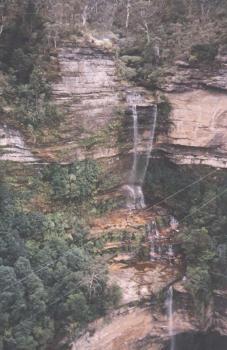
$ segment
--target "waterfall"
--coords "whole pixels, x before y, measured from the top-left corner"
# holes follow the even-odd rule
[[[170,244],[168,250],[168,254],[169,262],[173,262],[172,261],[174,257],[174,254],[173,245]]]
[[[171,341],[170,350],[175,350],[175,339],[173,331],[173,287],[171,286],[168,291],[167,296],[166,303],[168,319],[168,327],[170,339]]]
[[[156,240],[159,238],[160,234],[158,230],[157,225],[155,220],[153,220],[149,226],[149,236],[148,236],[150,244],[150,259],[153,260],[157,258],[157,254],[156,252],[157,248],[156,244]]]
[[[175,217],[171,216],[170,221],[170,225],[171,229],[176,231],[178,229],[179,223]]]
[[[151,221],[153,222],[147,226],[148,230],[148,238],[150,245],[150,260],[154,260],[155,258],[155,244],[156,228],[156,223],[155,221]]]
[[[133,152],[133,164],[130,176],[130,181],[131,183],[135,183],[137,176],[138,158],[138,148],[139,138],[138,125],[138,121],[137,106],[135,102],[133,104],[132,102],[132,107],[133,125],[133,145],[134,143]]]
[[[153,112],[154,118],[153,123],[151,128],[150,135],[148,143],[148,148],[147,148],[145,164],[141,175],[140,180],[142,183],[144,182],[147,171],[147,170],[149,163],[151,153],[153,149],[155,134],[156,127],[157,121],[157,116],[158,112],[157,105],[155,105],[154,108],[154,114]]]
[[[125,190],[127,194],[127,208],[131,210],[138,209],[143,209],[146,207],[144,197],[143,191],[141,186],[133,185],[125,185],[123,188],[123,190]]]
[[[129,94],[127,100],[131,108],[133,120],[133,163],[129,179],[129,184],[123,187],[127,193],[127,207],[132,210],[133,209],[144,209],[146,206],[143,192],[142,188],[143,184],[146,174],[149,163],[150,154],[153,148],[154,139],[157,119],[157,106],[155,106],[154,119],[150,132],[149,140],[146,153],[146,157],[144,165],[139,164],[140,159],[144,156],[138,150],[138,148],[140,141],[137,105],[141,102],[141,96],[138,94]]]
[[[174,256],[173,246],[171,244],[169,245],[168,254],[171,258],[172,257]]]
[[[175,255],[174,245],[170,243],[172,242],[167,243],[166,240],[165,236],[164,236],[159,232],[157,224],[155,220],[153,219],[150,223],[146,225],[147,238],[148,240],[149,245],[150,253],[149,253],[151,261],[158,260],[168,261],[171,265],[173,263]]]

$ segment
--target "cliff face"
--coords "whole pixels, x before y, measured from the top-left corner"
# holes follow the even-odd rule
[[[103,349],[112,350],[110,349],[119,350],[139,350],[143,349],[150,350],[159,350],[163,349],[163,344],[168,341],[168,331],[166,326],[168,322],[164,314],[148,307],[142,308],[131,308],[127,310],[123,310],[117,314],[113,315],[108,324],[106,320],[100,320],[93,325],[92,326],[95,333],[93,336],[87,332],[87,334],[73,344],[72,350],[80,350],[84,349],[91,350],[105,350]],[[177,327],[179,331],[193,331],[194,327],[190,323],[184,311],[184,315],[176,315],[176,321],[178,317]]]
[[[60,69],[60,76],[59,80],[53,87],[55,99],[60,107],[63,107],[66,113],[60,127],[59,132],[61,140],[59,144],[48,147],[48,151],[53,158],[64,162],[76,159],[82,160],[88,157],[96,159],[112,159],[112,162],[118,161],[118,157],[126,155],[131,152],[132,144],[133,131],[132,128],[132,106],[130,102],[130,96],[140,94],[140,100],[138,104],[141,109],[140,115],[142,120],[141,145],[142,151],[145,146],[151,113],[150,109],[154,103],[152,95],[143,89],[132,86],[121,78],[118,73],[118,62],[115,56],[116,48],[111,41],[106,39],[98,40],[92,37],[74,46],[69,43],[58,50],[58,58]]]
[[[116,115],[117,109],[120,104],[120,92],[122,88],[116,73],[116,67],[113,54],[97,47],[85,47],[77,48],[68,46],[59,49],[58,57],[60,66],[61,76],[59,82],[54,85],[54,94],[58,104],[63,105],[67,113],[64,121],[61,125],[60,134],[63,141],[62,148],[67,154],[66,158],[82,159],[87,155],[92,155],[96,158],[108,157],[115,156],[118,152],[116,141],[111,136],[111,132],[108,132],[108,128],[116,119]],[[54,154],[58,152],[53,148],[49,150]],[[89,152],[89,147],[97,150]],[[102,141],[106,145],[102,148]],[[108,142],[104,142],[109,138]]]
[[[142,350],[162,350],[170,347],[166,344],[170,344],[170,336],[168,332],[168,319],[166,315],[165,304],[162,309],[149,305],[145,305],[141,308],[137,307],[130,307],[125,309],[121,309],[109,316],[108,319],[100,319],[90,325],[86,333],[74,343],[72,345],[72,350],[81,350],[85,349],[90,350]],[[200,332],[204,333],[208,330],[216,331],[223,335],[227,335],[226,322],[222,320],[226,317],[227,305],[223,301],[224,295],[216,294],[215,299],[215,304],[207,312],[206,317],[202,323],[190,315],[190,308],[191,306],[190,299],[178,283],[175,290],[177,305],[174,301],[174,317],[173,315],[175,343],[179,335],[187,335],[197,334]],[[186,340],[178,349],[184,349],[188,346]],[[216,347],[215,342],[208,343],[209,347],[212,343]],[[191,343],[192,348],[197,345]],[[197,343],[198,348],[202,350],[205,348],[200,348]],[[220,309],[220,303],[222,306]]]
[[[120,93],[123,88],[121,85],[116,73],[116,66],[113,53],[110,48],[100,47],[95,43],[76,45],[65,43],[64,47],[58,48],[57,59],[53,58],[60,69],[58,82],[53,85],[53,96],[57,104],[62,108],[63,112],[60,126],[50,132],[58,136],[51,140],[47,139],[44,135],[41,141],[37,141],[29,146],[25,146],[22,136],[19,133],[9,129],[5,126],[1,136],[2,141],[1,146],[4,146],[3,152],[12,149],[12,153],[11,158],[5,156],[7,159],[26,162],[27,154],[22,155],[22,149],[30,148],[33,153],[42,161],[52,161],[69,162],[77,159],[81,160],[86,157],[99,158],[111,157],[116,156],[119,152],[116,143],[116,133],[114,133],[114,122],[118,121],[117,111],[121,102],[121,98]],[[20,143],[21,157],[17,157],[13,155],[14,147]],[[32,157],[28,160],[32,162]]]
[[[218,56],[215,68],[211,69],[197,68],[190,67],[186,62],[178,62],[172,75],[167,76],[162,86],[163,90],[167,92],[167,96],[173,108],[171,116],[171,120],[173,124],[167,141],[170,158],[178,164],[203,164],[217,167],[226,168],[227,152],[227,97],[226,93],[227,87],[227,77],[226,56]]]
[[[26,144],[22,136],[19,131],[10,129],[5,125],[2,127],[0,127],[0,160],[5,161],[11,161],[27,163],[28,162],[30,163],[38,161],[32,153],[28,146]]]
[[[41,162],[51,161],[70,162],[76,159],[82,160],[87,157],[98,159],[113,159],[129,152],[132,146],[132,119],[127,117],[130,106],[127,100],[128,93],[140,93],[143,97],[140,102],[142,122],[145,126],[150,117],[149,107],[153,104],[154,99],[151,92],[128,84],[119,77],[117,61],[115,57],[115,48],[110,40],[98,40],[92,38],[75,44],[65,43],[58,51],[59,79],[53,86],[55,100],[64,112],[60,126],[55,131],[57,138],[45,141],[45,135],[41,141],[28,146],[18,132],[5,127],[1,129],[1,155],[2,159],[30,162],[39,160]],[[172,126],[168,136],[159,135],[157,146],[165,150],[171,160],[178,164],[203,164],[223,168],[227,168],[227,99],[226,95],[227,85],[227,57],[219,55],[214,69],[190,67],[186,62],[176,62],[176,66],[167,74],[161,86],[172,107],[170,119]],[[143,136],[146,140],[146,126]],[[119,143],[119,133],[121,133],[121,140]]]
[[[0,143],[1,149],[0,160],[9,160],[26,163],[51,162],[69,163],[78,160],[82,160],[88,157],[102,161],[111,175],[111,185],[115,185],[112,175],[118,173],[117,185],[125,183],[132,164],[132,105],[127,97],[133,94],[140,94],[140,100],[137,105],[140,128],[139,151],[144,152],[148,137],[152,107],[155,100],[151,92],[131,85],[120,79],[117,70],[117,62],[111,42],[107,41],[91,41],[77,44],[65,43],[58,51],[58,62],[60,69],[59,80],[53,86],[55,100],[60,107],[64,109],[65,114],[57,131],[58,139],[51,141],[38,143],[28,146],[18,131],[10,130],[5,126],[0,129]],[[213,72],[188,67],[185,63],[178,63],[173,74],[168,76],[161,87],[172,106],[171,119],[172,127],[168,135],[158,135],[156,147],[162,149],[171,160],[178,164],[206,164],[211,166],[227,168],[227,72],[225,60],[222,58],[218,69]],[[156,263],[152,265],[136,265],[131,254],[116,254],[110,265],[110,280],[116,282],[122,287],[123,292],[122,309],[110,316],[106,325],[106,320],[100,320],[91,325],[88,333],[73,344],[73,349],[82,350],[86,349],[91,350],[140,350],[161,350],[169,339],[166,311],[148,306],[140,308],[136,304],[150,301],[152,296],[169,286],[178,275],[178,269],[168,263]],[[182,307],[177,309],[174,316],[175,332],[179,333],[208,330],[207,324],[199,325],[197,320],[189,315],[187,305],[182,302]],[[226,314],[226,299],[223,292],[217,292],[209,325],[215,331],[227,335]],[[118,242],[104,248],[107,252],[118,248]],[[141,227],[132,222],[132,227],[138,232]],[[111,230],[115,229],[114,225],[108,220]],[[151,216],[148,221],[143,222],[142,227],[150,222]],[[183,300],[188,296],[177,296]],[[128,217],[129,213],[127,212],[122,215]],[[104,235],[103,226],[100,235]],[[130,304],[134,305],[131,309]]]

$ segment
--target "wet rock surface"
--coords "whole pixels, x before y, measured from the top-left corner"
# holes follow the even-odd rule
[[[93,336],[88,332],[74,343],[72,349],[75,350],[105,350],[142,350],[140,349],[154,350],[163,349],[163,344],[168,341],[168,320],[164,312],[156,310],[155,307],[148,306],[143,308],[137,307],[133,307],[126,310],[123,309],[118,311],[118,314],[114,314],[105,319],[98,320],[90,326],[93,330]],[[183,330],[192,331],[195,329],[186,313],[182,310],[175,316],[176,327],[181,333]]]
[[[144,307],[133,306],[123,307],[109,315],[106,318],[98,320],[91,324],[85,334],[75,341],[72,345],[72,350],[105,350],[169,350],[171,341],[169,333],[169,321],[166,310],[166,304],[164,300],[161,306],[151,301],[151,303],[142,305]],[[192,307],[192,301],[182,284],[177,283],[174,287],[173,312],[173,329],[174,343],[175,350],[195,350],[219,350],[225,349],[226,339],[225,327],[220,329],[215,321],[215,313],[209,314],[208,312],[206,322],[202,324],[199,320],[198,315],[192,315],[190,311]],[[216,317],[220,318],[227,306],[226,300],[224,301],[220,299],[217,292],[216,296],[219,301],[215,301],[214,306]],[[217,311],[217,302],[222,303],[222,310]],[[227,323],[225,318],[225,324]]]

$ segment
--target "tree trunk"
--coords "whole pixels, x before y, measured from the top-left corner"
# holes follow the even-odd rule
[[[88,10],[88,5],[86,5],[83,12],[82,17],[82,24],[84,28],[86,26],[88,13],[87,14]]]
[[[132,0],[128,0],[127,3],[127,8],[126,23],[126,29],[128,29],[130,16],[131,1]]]

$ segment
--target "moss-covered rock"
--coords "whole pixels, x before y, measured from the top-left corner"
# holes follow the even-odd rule
[[[121,59],[125,64],[130,65],[137,65],[142,63],[143,62],[143,58],[140,56],[132,56],[124,55],[126,56],[122,56]]]

